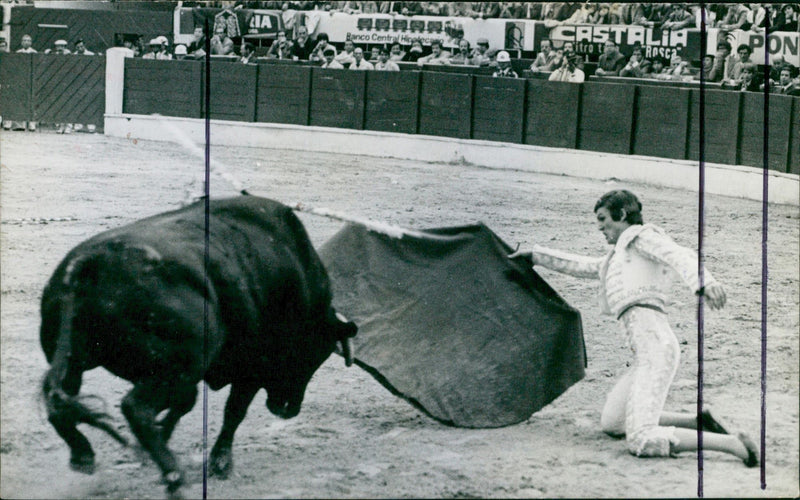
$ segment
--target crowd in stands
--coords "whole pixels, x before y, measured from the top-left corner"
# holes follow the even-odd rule
[[[653,27],[698,27],[703,17],[708,26],[742,29],[765,30],[769,24],[769,31],[797,31],[798,6],[796,2],[766,4],[762,3],[735,4],[729,3],[646,3],[544,2],[408,2],[386,1],[306,1],[292,2],[270,1],[237,1],[187,2],[183,6],[261,9],[292,11],[305,11],[316,10],[357,14],[380,13],[411,16],[418,15],[482,18],[502,18],[540,20],[553,24],[632,24]]]

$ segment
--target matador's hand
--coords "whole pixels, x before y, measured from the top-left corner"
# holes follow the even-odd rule
[[[714,284],[706,286],[704,289],[703,295],[711,309],[720,309],[726,304],[726,294],[723,286],[715,282]]]

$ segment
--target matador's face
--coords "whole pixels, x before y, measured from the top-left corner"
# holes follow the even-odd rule
[[[619,237],[630,225],[629,223],[625,221],[626,214],[624,210],[622,210],[622,214],[619,221],[614,221],[608,208],[604,206],[596,210],[596,216],[599,228],[606,238],[607,242],[612,245],[618,241]]]

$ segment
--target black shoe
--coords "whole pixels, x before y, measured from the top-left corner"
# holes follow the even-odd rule
[[[755,443],[744,433],[738,433],[737,436],[747,450],[748,454],[747,458],[743,460],[744,464],[749,468],[756,467],[759,463],[759,456],[758,449]]]
[[[729,434],[725,426],[719,421],[713,417],[710,408],[707,408],[702,411],[702,414],[700,419],[701,429],[702,431],[720,434]]]

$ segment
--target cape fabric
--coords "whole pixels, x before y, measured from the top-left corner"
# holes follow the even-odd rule
[[[507,259],[512,250],[485,225],[477,225],[421,231],[421,235],[395,238],[355,225],[347,225],[318,250],[332,282],[334,307],[360,328],[353,341],[355,362],[393,392],[436,420],[449,425],[474,428],[500,427],[522,422],[583,378],[586,359],[580,313],[569,305],[533,270],[530,259]]]

